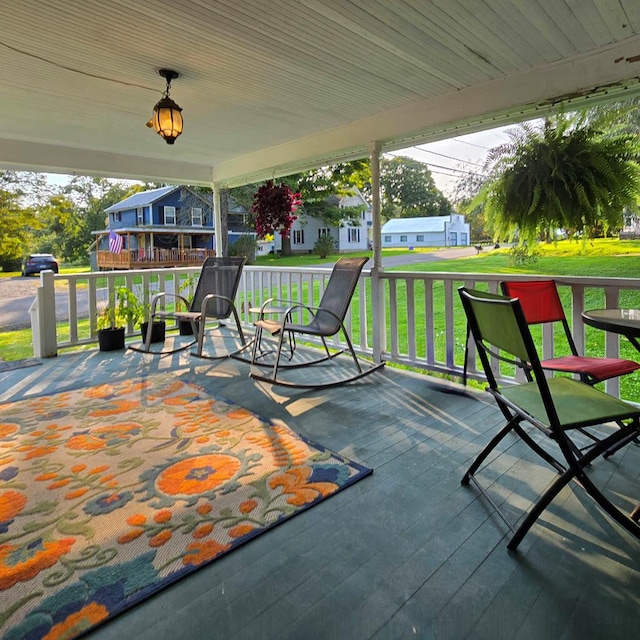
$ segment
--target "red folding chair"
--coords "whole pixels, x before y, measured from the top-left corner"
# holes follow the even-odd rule
[[[544,369],[578,374],[582,381],[592,385],[608,379],[628,374],[640,368],[640,363],[626,359],[602,357],[589,357],[579,355],[574,342],[554,280],[543,280],[541,281],[504,281],[500,283],[503,293],[510,298],[518,298],[528,325],[551,323],[561,323],[571,354],[569,355],[542,360],[541,364]]]

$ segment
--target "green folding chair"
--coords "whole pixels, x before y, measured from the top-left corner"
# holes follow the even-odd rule
[[[463,486],[472,482],[488,500],[513,533],[508,545],[509,550],[515,550],[534,523],[563,488],[573,480],[580,485],[612,519],[640,539],[640,526],[632,517],[613,504],[590,479],[587,469],[597,459],[618,448],[640,433],[640,409],[603,392],[584,382],[565,377],[546,378],[519,300],[461,287],[459,293],[488,384],[487,391],[492,394],[507,422],[478,455],[462,479]],[[499,508],[475,476],[495,448],[509,434],[515,434],[558,472],[558,476],[529,510],[517,528]],[[577,430],[615,422],[617,427],[587,450],[580,450],[571,437]],[[496,368],[502,361],[524,371],[526,381],[519,384],[503,384]],[[556,443],[558,452],[556,458],[539,445],[523,427],[528,424],[536,428]]]

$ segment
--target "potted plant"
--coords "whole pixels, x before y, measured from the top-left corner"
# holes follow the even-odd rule
[[[165,339],[166,329],[166,321],[154,319],[151,330],[151,343],[163,343]],[[141,335],[143,342],[145,342],[149,324],[150,304],[144,304],[142,308],[143,310],[143,318],[140,323]]]
[[[125,330],[128,325],[141,323],[144,317],[143,307],[133,292],[126,287],[118,287],[109,293],[109,298],[108,302],[99,315],[97,324],[98,332],[98,340],[100,351],[123,350],[125,345]]]
[[[189,302],[189,309],[191,306],[199,274],[190,273],[180,282],[179,291]],[[193,335],[193,328],[190,321],[184,320],[179,320],[178,323],[179,335],[184,336]]]

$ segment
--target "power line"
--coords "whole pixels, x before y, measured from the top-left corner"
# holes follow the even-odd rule
[[[429,153],[449,159],[459,162],[463,164],[468,164],[477,166],[481,168],[484,166],[479,163],[473,162],[468,160],[464,160],[459,158],[438,152],[433,151],[429,149],[424,149],[421,145],[417,145],[412,148],[418,149],[417,150]]]
[[[437,164],[429,162],[424,162],[432,173],[437,173],[451,177],[457,177],[457,173],[458,174],[470,175],[484,178],[487,176],[484,174],[455,168]],[[433,171],[430,167],[436,167],[436,168],[454,172],[453,174],[442,174],[441,172]],[[386,154],[395,157],[405,157],[401,155],[391,152],[386,152]]]

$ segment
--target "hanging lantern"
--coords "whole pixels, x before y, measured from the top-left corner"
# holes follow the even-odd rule
[[[168,69],[160,69],[159,74],[166,79],[166,88],[161,99],[156,104],[153,109],[153,115],[151,119],[147,124],[148,127],[153,127],[158,134],[163,137],[167,144],[173,144],[178,136],[180,136],[183,130],[183,119],[181,114],[182,110],[170,97],[170,91],[171,81],[179,76],[178,72]]]

